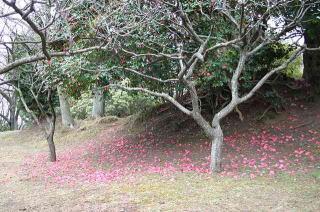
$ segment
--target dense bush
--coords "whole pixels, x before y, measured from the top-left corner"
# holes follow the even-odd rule
[[[159,101],[159,100],[154,97],[145,95],[141,93],[133,93],[131,92],[129,93],[125,91],[119,90],[111,90],[110,92],[110,96],[107,100],[106,109],[107,114],[109,115],[113,115],[121,117],[131,115],[140,112],[145,111],[149,108],[153,107],[160,102]]]

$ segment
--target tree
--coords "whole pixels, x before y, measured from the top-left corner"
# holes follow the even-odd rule
[[[73,45],[73,39],[77,36],[71,32],[65,33],[68,30],[60,30],[61,27],[67,28],[73,23],[69,23],[68,21],[70,17],[65,15],[65,10],[69,5],[72,9],[74,2],[56,1],[40,2],[32,0],[21,5],[14,0],[10,1],[6,0],[2,0],[2,8],[0,19],[4,22],[6,27],[3,31],[17,38],[21,37],[23,38],[12,41],[7,41],[3,35],[0,44],[5,45],[20,45],[29,48],[31,44],[32,47],[37,49],[37,51],[31,51],[32,54],[11,61],[0,68],[0,74],[6,73],[22,65],[32,63],[39,61],[47,61],[47,63],[51,63],[52,58],[70,57],[72,56],[106,48],[105,44],[96,39],[97,41],[81,48],[75,49],[76,46]],[[19,31],[12,27],[20,25],[21,30]],[[52,8],[53,9],[48,12],[48,8]],[[78,40],[85,39],[80,37]],[[21,24],[21,21],[26,24]],[[58,32],[63,32],[62,35]]]
[[[92,113],[92,117],[96,118],[103,117],[105,114],[105,100],[104,96],[105,96],[104,92],[104,88],[100,85],[97,83],[96,83],[92,90],[93,96],[93,104]]]
[[[16,81],[15,77],[17,72],[13,71],[10,76],[3,76],[0,82],[0,95],[3,97],[4,101],[2,102],[2,106],[7,109],[7,113],[5,114],[1,113],[0,116],[2,119],[6,121],[8,125],[10,130],[16,130],[20,127],[18,125],[19,113],[20,111],[18,107],[17,101],[17,97],[16,92],[12,89],[12,85],[17,82]],[[11,61],[15,58],[14,51],[14,45],[10,46],[6,45],[4,45],[5,49],[5,57],[3,58],[6,62],[10,62]]]
[[[20,111],[17,105],[17,98],[16,93],[11,90],[12,88],[13,87],[9,85],[14,81],[10,80],[0,82],[0,96],[2,96],[3,100],[1,100],[1,104],[3,109],[0,113],[0,118],[2,118],[7,124],[9,129],[12,130],[17,130],[19,127],[18,123],[19,113]]]
[[[303,25],[304,31],[304,37],[305,45],[309,48],[318,48],[320,45],[320,23],[319,14],[320,4],[315,4],[310,10],[307,14],[307,19]],[[315,94],[320,92],[320,87],[319,83],[320,79],[320,60],[319,62],[320,55],[320,51],[307,51],[303,53],[304,71],[304,77],[311,86],[312,88],[312,92]]]
[[[19,95],[19,99],[24,109],[31,117],[31,118],[42,131],[47,141],[49,149],[49,158],[51,162],[55,162],[57,157],[56,156],[56,151],[54,141],[54,137],[56,122],[56,112],[55,114],[56,101],[55,86],[50,83],[47,79],[45,75],[38,74],[40,69],[45,67],[37,66],[37,63],[32,70],[30,66],[28,72],[22,72],[19,76],[18,84],[14,87]]]
[[[172,1],[163,3],[155,1],[145,2],[138,5],[133,2],[116,2],[117,13],[114,17],[105,17],[101,26],[106,26],[101,33],[101,37],[113,36],[117,39],[118,51],[131,56],[131,62],[115,68],[141,77],[169,87],[182,86],[188,91],[192,102],[192,109],[189,109],[167,93],[140,86],[128,87],[117,84],[111,85],[129,91],[138,91],[166,99],[188,116],[192,117],[203,130],[207,136],[212,142],[210,167],[213,172],[221,172],[221,154],[223,142],[223,131],[220,122],[240,104],[251,98],[272,75],[283,70],[300,55],[304,52],[306,48],[293,44],[296,48],[286,60],[264,74],[247,92],[240,89],[240,85],[244,83],[242,77],[247,71],[247,64],[265,47],[286,39],[286,36],[290,36],[295,29],[300,26],[305,14],[314,2],[306,0],[297,2],[300,8],[296,11],[293,19],[284,19],[281,12],[291,6],[289,1],[249,1],[224,1],[220,4],[214,5],[204,2]],[[202,66],[207,62],[210,57],[218,57],[229,48],[235,50],[238,59],[235,67],[233,67],[228,80],[231,96],[231,100],[219,111],[214,114],[212,120],[208,121],[202,116],[197,87],[197,80]],[[142,68],[134,69],[131,64],[136,64],[138,60],[155,62],[159,57],[169,60],[175,69],[171,70],[165,70],[161,69],[152,73]],[[226,31],[218,24],[225,22],[232,30],[232,34]],[[171,78],[163,78],[162,72],[170,73]],[[128,26],[137,26],[133,29]],[[121,29],[116,28],[121,25]],[[134,40],[136,45],[132,44]]]
[[[75,125],[75,123],[70,110],[70,106],[69,102],[65,93],[62,89],[63,88],[58,87],[57,90],[59,98],[60,107],[62,122],[63,125],[73,128]]]
[[[76,37],[79,40],[88,40],[88,38],[78,37],[76,32],[70,31],[72,23],[72,15],[68,11],[75,6],[73,1],[38,1],[32,0],[23,2],[12,0],[1,0],[0,20],[4,27],[1,31],[1,40],[0,44],[4,46],[18,46],[18,56],[0,66],[0,75],[14,72],[20,75],[18,82],[14,87],[19,96],[25,111],[29,113],[34,121],[42,128],[42,121],[45,120],[47,124],[43,129],[45,135],[47,139],[50,151],[50,161],[56,161],[56,156],[54,143],[53,139],[54,135],[56,118],[53,100],[56,88],[51,76],[45,76],[34,72],[36,68],[27,64],[34,64],[42,66],[41,71],[47,72],[45,65],[51,65],[53,59],[63,58],[77,55],[105,48],[105,44],[96,39],[95,42],[87,42],[82,44],[80,49],[77,45],[73,45],[73,41]],[[49,78],[53,81],[44,81],[43,85],[30,80],[38,79],[46,80]],[[27,84],[31,86],[24,89],[20,87]],[[28,104],[28,100],[32,100],[32,105]],[[8,37],[15,39],[8,41]],[[11,55],[17,54],[14,50]]]
[[[55,46],[60,43],[62,37],[62,44],[65,44],[65,38],[59,32],[60,28],[63,23],[67,23],[68,16],[64,16],[66,7],[71,6],[63,1],[49,1],[41,2],[33,0],[27,2],[3,0],[1,3],[0,20],[3,25],[1,32],[1,45],[14,49],[10,54],[12,59],[3,64],[0,68],[0,75],[14,73],[19,74],[18,80],[18,84],[14,85],[15,90],[18,94],[22,105],[25,111],[29,113],[38,126],[42,128],[45,136],[48,142],[50,153],[50,161],[56,161],[56,155],[54,141],[54,137],[56,117],[55,113],[53,100],[56,88],[53,81],[48,81],[34,74],[35,70],[38,70],[37,65],[43,66],[44,63],[36,63],[42,61],[46,61],[47,65],[51,64],[53,58],[68,57],[103,48],[101,43],[96,42],[77,50],[69,44],[68,49],[61,49],[55,50]],[[32,63],[37,66],[27,66]],[[69,37],[73,38],[73,35],[69,33]],[[40,72],[46,69],[42,67]],[[41,123],[44,119],[46,124]],[[9,40],[10,37],[15,39]]]

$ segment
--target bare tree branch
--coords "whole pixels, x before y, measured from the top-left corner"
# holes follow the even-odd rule
[[[177,107],[179,109],[184,113],[188,115],[191,115],[191,111],[186,108],[182,105],[176,100],[172,97],[165,93],[160,93],[148,90],[148,89],[137,87],[128,87],[117,84],[110,84],[111,87],[119,88],[126,91],[137,91],[149,94],[155,96],[163,98],[167,100]]]
[[[10,122],[10,120],[8,119],[9,118],[4,115],[0,113],[0,117],[4,120],[9,124]]]
[[[20,59],[17,60],[11,63],[5,65],[4,67],[0,68],[0,74],[3,74],[9,72],[9,71],[22,65],[38,61],[45,60],[47,56],[43,55],[35,55],[33,56],[27,57]],[[57,57],[72,56],[74,55],[92,51],[102,49],[104,49],[104,47],[100,46],[92,46],[94,47],[90,47],[77,50],[74,50],[66,52],[53,52],[51,53],[51,57]]]
[[[10,105],[12,102],[12,100],[10,96],[1,89],[0,90],[0,95],[2,95],[9,103]]]
[[[45,34],[41,31],[40,30],[36,24],[28,17],[29,14],[34,11],[34,1],[32,0],[29,10],[27,12],[23,12],[22,10],[18,8],[14,0],[10,2],[6,0],[3,0],[3,2],[12,8],[13,8],[16,13],[20,15],[23,20],[27,22],[34,32],[38,34],[40,36],[42,47],[42,51],[45,57],[49,60],[52,58],[47,50],[47,42]]]
[[[305,51],[305,48],[298,48],[290,57],[290,58],[286,60],[283,64],[274,69],[269,72],[262,78],[260,80],[252,89],[249,93],[240,98],[239,99],[239,103],[246,101],[254,95],[256,91],[262,87],[262,86],[269,78],[271,76],[275,73],[279,72],[279,71],[283,70],[288,67],[288,65],[292,62],[300,55]]]

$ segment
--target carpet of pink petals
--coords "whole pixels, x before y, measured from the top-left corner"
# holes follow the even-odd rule
[[[87,182],[106,182],[137,174],[154,173],[162,175],[169,175],[179,172],[193,172],[201,174],[209,174],[210,142],[203,139],[191,141],[181,139],[177,140],[174,136],[159,140],[150,132],[141,133],[134,139],[119,135],[118,128],[112,128],[103,132],[95,139],[84,142],[80,145],[64,150],[58,149],[58,161],[54,163],[47,162],[47,152],[42,153],[29,157],[23,165],[23,169],[30,178],[41,178],[50,183],[69,184]],[[247,177],[252,179],[261,176],[272,177],[282,173],[294,175],[298,173],[304,173],[314,169],[320,163],[320,132],[310,129],[296,129],[288,125],[284,126],[272,126],[258,132],[248,132],[233,134],[225,137],[225,143],[223,152],[224,170],[220,175],[236,178]],[[288,121],[294,123],[298,121],[294,116],[289,116]]]

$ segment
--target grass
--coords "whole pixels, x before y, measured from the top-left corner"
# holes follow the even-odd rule
[[[33,154],[38,151],[47,151],[47,145],[39,129],[30,129],[19,132],[0,133],[1,150],[0,159],[0,211],[16,211],[20,210],[41,211],[320,211],[320,190],[319,169],[312,173],[293,176],[286,174],[280,174],[273,178],[265,177],[258,177],[254,179],[246,178],[235,179],[233,178],[191,173],[178,173],[167,176],[163,176],[156,174],[141,174],[106,183],[77,183],[73,185],[59,186],[46,183],[40,180],[34,181],[26,178],[19,173],[20,166],[26,155]],[[123,124],[123,119],[115,123],[100,121],[87,120],[80,123],[79,128],[71,130],[62,127],[58,127],[55,139],[58,150],[72,146],[76,147],[80,143],[86,140],[95,138],[103,130],[116,124]]]
[[[107,127],[112,126],[115,120],[113,117],[108,117],[97,120],[93,120],[89,119],[85,120],[78,120],[78,126],[76,129],[72,129],[65,127],[61,126],[60,123],[57,123],[57,128],[55,133],[54,140],[57,146],[65,145],[68,144],[75,145],[82,141],[86,141],[86,140],[94,138],[98,134]],[[35,127],[31,127],[33,128],[26,129],[22,131],[16,131],[0,132],[0,141],[9,142],[19,142],[23,144],[27,143],[27,145],[37,148],[46,147],[47,145],[45,137],[42,131]]]
[[[315,179],[320,181],[320,169],[317,170],[311,173],[311,177],[312,175]]]
[[[169,211],[174,209],[174,211],[195,211],[199,210],[203,211],[220,210],[236,211],[240,210],[251,211],[269,211],[277,208],[283,211],[288,211],[293,209],[299,211],[315,211],[320,208],[320,191],[319,184],[309,176],[300,176],[292,177],[285,174],[274,179],[262,178],[258,178],[254,180],[246,179],[237,180],[230,178],[224,178],[213,176],[190,174],[185,173],[167,177],[156,175],[151,175],[143,176],[133,181],[118,182],[109,188],[109,192],[113,193],[112,199],[108,197],[106,201],[113,202],[118,202],[125,197],[131,204],[136,205],[142,210],[149,211]]]

